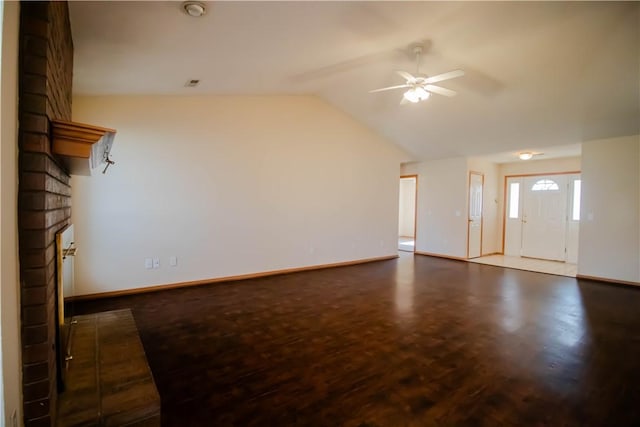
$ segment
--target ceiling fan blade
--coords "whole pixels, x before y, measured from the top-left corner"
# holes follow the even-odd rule
[[[457,93],[455,91],[438,86],[432,85],[425,85],[424,87],[427,91],[441,95],[447,96],[448,97],[452,97],[456,95]]]
[[[433,83],[451,79],[462,76],[465,74],[463,70],[455,70],[449,72],[430,77],[429,77],[425,79],[425,83]]]
[[[397,71],[395,72],[409,82],[412,82],[416,80],[416,79],[414,76],[407,72],[403,71]]]
[[[410,85],[406,84],[401,85],[393,86],[377,89],[369,91],[369,93],[373,93],[396,89],[410,87]]]
[[[403,106],[402,105],[410,104],[410,102],[403,96],[399,104],[399,105]]]

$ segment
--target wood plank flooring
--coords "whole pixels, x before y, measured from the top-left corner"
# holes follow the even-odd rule
[[[162,423],[166,426],[388,426],[513,425],[640,426],[640,290],[562,277],[402,253],[399,259],[368,264],[151,293],[75,304],[76,314],[131,307],[162,401]]]

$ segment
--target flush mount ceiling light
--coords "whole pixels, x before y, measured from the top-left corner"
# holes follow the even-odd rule
[[[520,160],[529,160],[533,158],[534,156],[538,156],[543,154],[542,152],[538,152],[524,151],[526,152],[521,152],[517,154]]]
[[[188,15],[192,17],[200,17],[206,14],[206,9],[204,3],[196,1],[185,1],[182,5],[183,11]]]

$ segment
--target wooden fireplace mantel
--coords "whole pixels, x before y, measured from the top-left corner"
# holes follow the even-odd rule
[[[71,174],[84,175],[90,175],[91,171],[103,163],[107,158],[112,146],[116,130],[87,124],[57,120],[51,120],[52,144],[52,152],[63,157],[68,167]]]

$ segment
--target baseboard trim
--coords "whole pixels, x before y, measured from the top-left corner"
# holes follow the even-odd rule
[[[467,259],[463,257],[458,257],[440,254],[418,251],[413,252],[418,255],[434,257],[447,259],[459,261],[467,261]]]
[[[248,274],[181,282],[121,290],[89,294],[69,297],[65,298],[65,302],[83,301],[123,296],[174,289],[195,286],[211,284],[223,282],[232,282],[257,278],[301,272],[313,270],[342,267],[374,262],[384,261],[398,258],[398,255],[391,255],[387,256],[371,258],[342,262],[301,267],[287,269],[275,270]]]
[[[627,286],[640,287],[640,282],[627,281],[593,276],[577,274],[575,279],[603,282],[610,284],[613,284]]]

